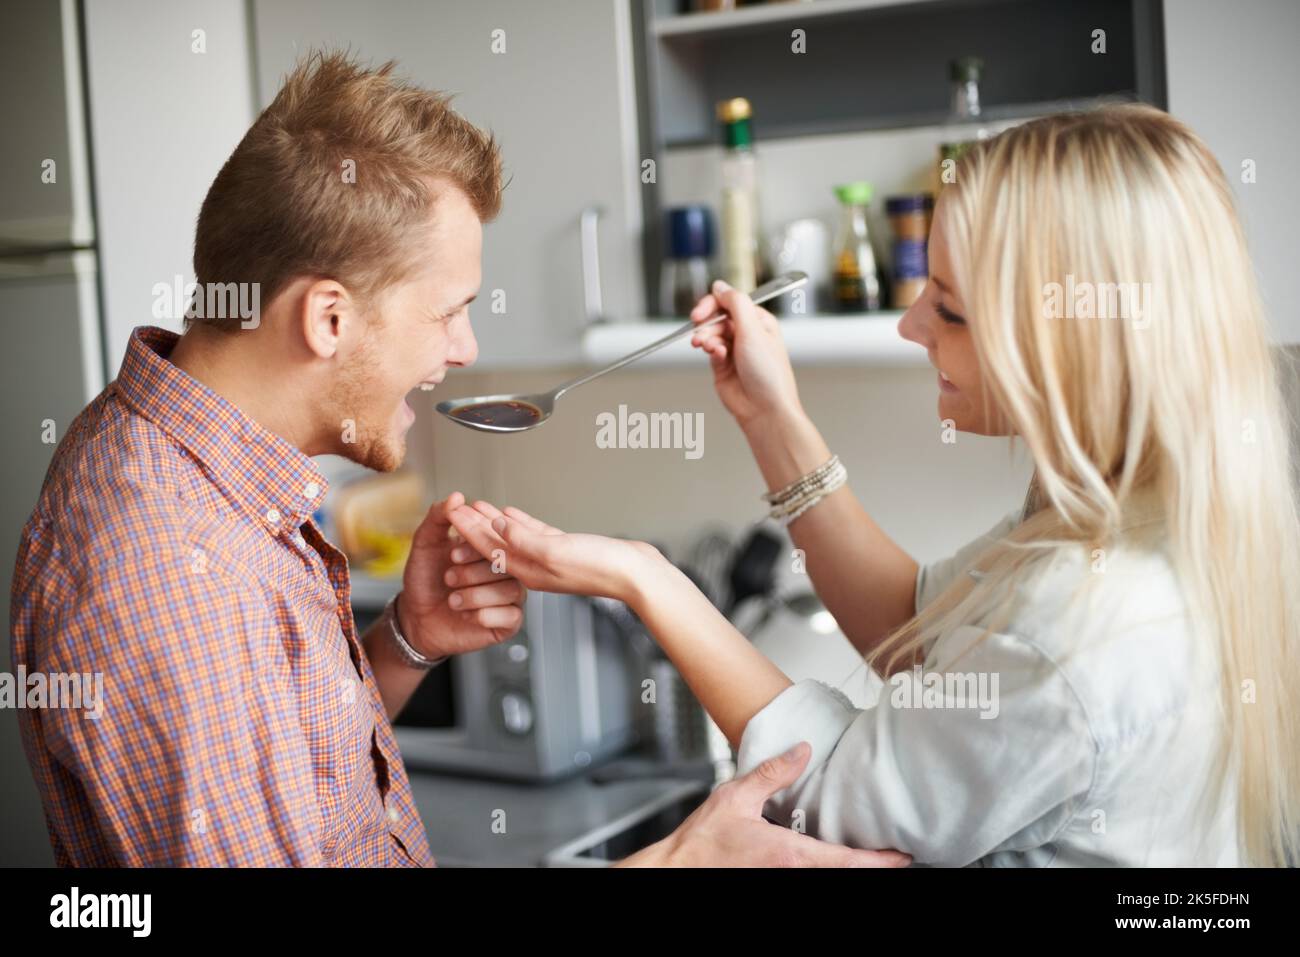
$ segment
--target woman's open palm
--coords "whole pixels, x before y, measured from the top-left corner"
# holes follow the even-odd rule
[[[516,578],[528,588],[543,591],[623,598],[625,589],[640,559],[655,549],[643,543],[589,534],[563,532],[514,507],[499,510],[489,502],[477,501],[473,507],[463,506],[449,514],[452,524],[469,545],[453,550],[452,559],[458,563],[488,559],[496,573]]]

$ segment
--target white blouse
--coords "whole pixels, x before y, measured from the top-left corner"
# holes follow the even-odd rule
[[[1101,573],[1082,546],[1057,552],[1028,568],[1016,587],[1023,599],[1009,623],[965,654],[945,676],[906,674],[887,681],[875,706],[857,710],[841,692],[816,681],[802,681],[785,690],[750,720],[743,734],[737,763],[740,774],[806,740],[813,752],[806,772],[767,804],[768,816],[820,838],[857,847],[905,851],[920,865],[1075,866],[1238,865],[1235,779],[1229,774],[1199,817],[1195,803],[1207,780],[1219,726],[1219,675],[1211,654],[1194,663],[1183,596],[1166,554],[1120,547],[1112,550]],[[951,557],[920,568],[916,586],[917,610],[929,603],[989,545],[1013,529],[1022,516],[1019,509]],[[929,648],[929,661],[949,662],[984,630],[978,621],[946,632]],[[1086,601],[1071,607],[1067,599],[1085,575],[1102,574]]]

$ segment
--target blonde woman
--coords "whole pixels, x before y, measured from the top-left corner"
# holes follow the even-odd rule
[[[923,345],[939,372],[938,416],[963,431],[1022,440],[1036,465],[1025,507],[946,560],[920,568],[862,509],[801,405],[776,320],[735,291],[718,287],[693,313],[698,321],[722,307],[731,318],[695,337],[711,361],[718,393],[747,437],[778,511],[797,515],[788,526],[818,592],[853,644],[888,681],[876,706],[858,711],[837,691],[815,682],[794,683],[750,646],[658,552],[643,544],[559,532],[514,509],[459,508],[452,519],[470,543],[454,560],[504,547],[511,573],[531,588],[617,596],[632,605],[736,748],[744,771],[806,739],[813,752],[807,771],[769,803],[769,813],[830,841],[909,852],[918,863],[945,865],[1278,865],[1295,860],[1300,767],[1300,658],[1300,525],[1289,465],[1288,428],[1244,236],[1225,177],[1202,142],[1183,125],[1155,109],[1125,106],[1032,121],[971,149],[937,207],[931,238],[931,281],[898,325],[902,335]]]

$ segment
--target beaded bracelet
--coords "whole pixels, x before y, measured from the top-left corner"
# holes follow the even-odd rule
[[[827,463],[776,493],[769,493],[763,496],[763,500],[773,503],[768,515],[783,525],[787,526],[828,495],[844,485],[847,480],[847,471],[835,455]]]
[[[763,501],[776,505],[798,498],[804,492],[821,484],[829,474],[840,465],[838,456],[833,455],[827,462],[796,480],[778,491],[766,493],[762,496]]]
[[[810,489],[801,496],[773,507],[769,512],[772,518],[787,525],[813,505],[846,483],[847,471],[840,465],[817,486]]]

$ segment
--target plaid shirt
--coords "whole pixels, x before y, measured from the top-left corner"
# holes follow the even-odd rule
[[[57,863],[61,865],[247,865],[428,866],[433,861],[393,733],[351,616],[348,562],[311,521],[328,485],[312,460],[166,360],[177,336],[159,328],[134,331],[118,378],[74,420],[54,456],[36,508],[22,534],[12,591],[12,665],[34,674],[103,674],[101,716],[83,708],[36,707],[19,710],[23,745],[38,784]]]

